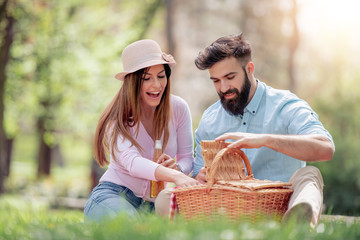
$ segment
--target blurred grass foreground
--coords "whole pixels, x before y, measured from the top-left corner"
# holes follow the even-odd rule
[[[141,219],[131,219],[121,216],[110,222],[96,223],[88,223],[83,221],[83,215],[81,211],[77,210],[58,210],[50,209],[46,203],[39,201],[32,201],[26,197],[21,198],[5,195],[0,200],[0,240],[17,239],[44,239],[48,240],[55,239],[147,239],[204,239],[208,240],[217,239],[274,239],[278,240],[285,239],[360,239],[360,221],[345,221],[341,219],[336,221],[324,219],[320,223],[314,230],[304,225],[295,223],[291,221],[285,224],[269,220],[254,223],[244,222],[235,223],[229,222],[225,219],[218,219],[212,222],[208,221],[185,221],[179,217],[172,221],[168,219],[159,217],[154,214],[144,214]]]
[[[88,178],[90,173],[89,162],[85,160],[81,161],[79,155],[86,155],[87,147],[79,145],[74,149],[75,143],[68,140],[60,145],[65,149],[70,148],[71,155],[67,156],[71,161],[66,162],[66,168],[60,164],[53,165],[52,176],[36,179],[36,165],[31,159],[35,149],[31,136],[23,136],[14,146],[16,150],[10,176],[6,183],[8,191],[0,197],[0,240],[15,239],[145,239],[204,239],[208,240],[215,239],[360,239],[360,218],[328,215],[323,215],[320,223],[314,230],[304,225],[296,225],[292,221],[286,224],[273,221],[265,221],[253,223],[246,222],[232,223],[224,219],[218,219],[214,222],[198,221],[186,221],[178,217],[172,222],[168,219],[158,217],[154,214],[144,214],[141,220],[128,219],[123,215],[111,222],[105,222],[101,224],[91,223],[84,223],[84,218],[82,210],[90,190]]]

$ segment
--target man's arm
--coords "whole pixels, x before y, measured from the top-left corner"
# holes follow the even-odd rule
[[[237,140],[227,147],[244,148],[255,148],[266,147],[297,159],[308,162],[317,161],[327,161],[332,159],[335,150],[333,143],[329,139],[324,136],[319,134],[303,135],[291,135],[269,134],[257,134],[249,133],[236,132],[232,133],[226,133],[216,138],[217,141],[223,141],[227,139]]]

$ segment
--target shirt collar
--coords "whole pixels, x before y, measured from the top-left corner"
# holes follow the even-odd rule
[[[246,106],[245,111],[249,111],[251,113],[249,114],[255,115],[257,111],[260,104],[261,99],[263,95],[265,88],[263,84],[257,79],[256,78],[257,83],[257,87],[254,95],[248,105]]]

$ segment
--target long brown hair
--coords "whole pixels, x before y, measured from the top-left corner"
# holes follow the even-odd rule
[[[106,153],[110,153],[114,159],[115,157],[115,151],[119,151],[117,147],[118,138],[121,136],[123,142],[126,139],[140,151],[144,150],[133,137],[130,132],[130,128],[136,126],[136,136],[139,130],[140,116],[141,96],[140,92],[143,81],[143,76],[150,68],[145,69],[141,69],[136,72],[127,74],[120,89],[110,103],[105,109],[101,115],[96,128],[94,143],[94,148],[95,158],[99,165],[102,167],[110,163],[106,157]],[[171,70],[168,64],[164,64],[165,73],[167,78],[167,84],[160,103],[156,108],[154,115],[153,128],[155,135],[155,139],[160,139],[163,133],[164,134],[163,143],[163,149],[165,148],[169,137],[169,124],[171,115],[170,96],[170,80]]]

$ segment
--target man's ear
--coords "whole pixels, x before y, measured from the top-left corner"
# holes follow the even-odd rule
[[[252,75],[254,72],[254,66],[253,62],[249,62],[246,66],[246,70],[248,75]]]

